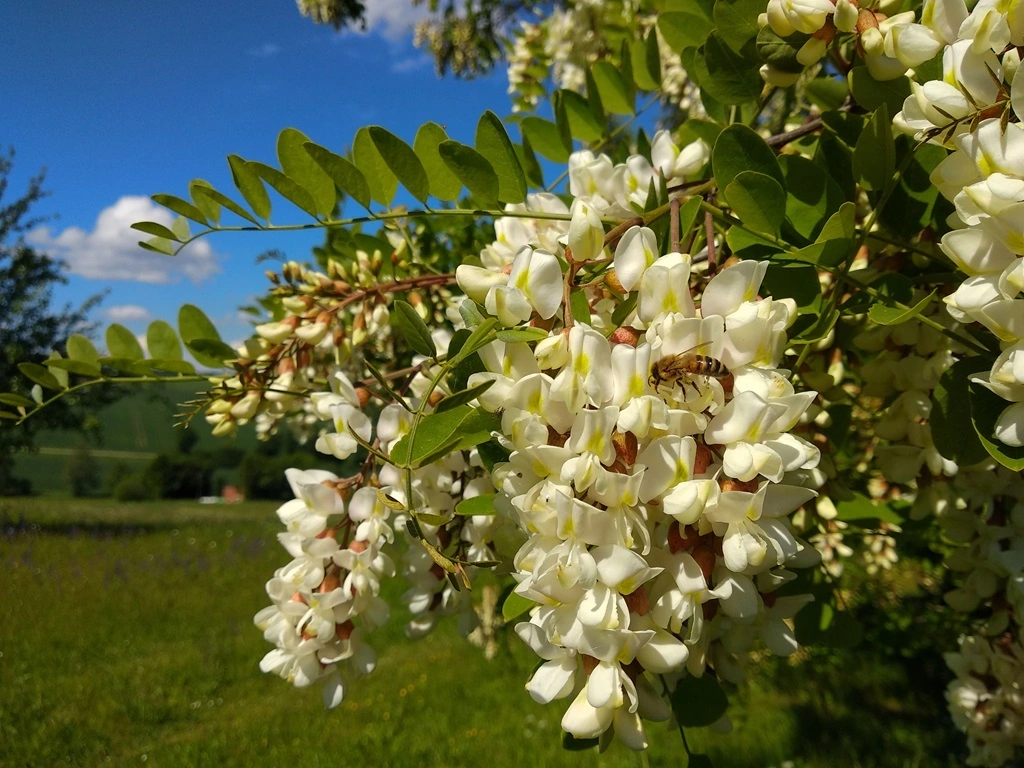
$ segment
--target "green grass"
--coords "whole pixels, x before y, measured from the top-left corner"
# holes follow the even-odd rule
[[[252,624],[252,615],[266,604],[263,583],[288,557],[273,538],[279,527],[270,504],[207,506],[171,502],[112,506],[110,502],[35,499],[0,502],[0,766],[102,765],[215,766],[551,766],[613,768],[686,765],[678,734],[663,723],[650,726],[651,750],[642,758],[615,746],[605,754],[563,752],[558,724],[565,702],[542,708],[522,690],[536,660],[510,632],[497,659],[488,662],[447,624],[423,641],[404,640],[400,581],[390,583],[391,623],[370,638],[380,657],[377,671],[354,686],[338,710],[323,710],[318,691],[299,691],[257,669],[268,646]],[[791,760],[794,768],[960,765],[947,749],[959,743],[933,694],[922,696],[913,668],[893,663],[866,663],[846,677],[812,659],[799,667],[773,662],[762,665],[748,686],[733,695],[734,733],[723,736],[696,730],[688,734],[692,745],[707,749],[717,768],[765,768]]]

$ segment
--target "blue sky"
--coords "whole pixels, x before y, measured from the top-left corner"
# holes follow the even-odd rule
[[[472,82],[436,78],[431,59],[411,46],[411,0],[370,0],[371,33],[340,35],[301,16],[292,0],[143,3],[102,0],[91,3],[7,3],[3,13],[4,51],[0,59],[0,144],[17,150],[8,202],[23,190],[25,181],[45,165],[50,196],[34,212],[57,216],[29,237],[36,246],[69,262],[69,285],[56,290],[56,300],[76,302],[109,288],[96,319],[121,322],[140,333],[152,317],[175,321],[178,306],[187,301],[202,306],[230,341],[249,335],[235,309],[265,289],[264,267],[254,263],[256,255],[275,247],[302,261],[321,235],[273,233],[213,235],[173,259],[141,251],[127,225],[141,218],[153,218],[148,195],[164,192],[186,197],[188,181],[199,176],[230,195],[233,189],[225,157],[232,153],[274,164],[276,134],[286,126],[297,127],[318,143],[342,153],[360,126],[378,123],[411,142],[417,127],[428,119],[443,124],[453,138],[471,142],[476,119],[488,107],[503,116],[509,109],[504,73]],[[275,223],[286,223],[287,202],[275,201]],[[306,221],[296,209],[288,221]]]

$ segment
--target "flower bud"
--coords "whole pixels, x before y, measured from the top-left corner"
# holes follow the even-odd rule
[[[837,0],[834,16],[834,23],[837,29],[842,32],[851,33],[856,30],[859,14],[859,10],[857,4],[852,0]]]
[[[595,260],[600,257],[604,247],[604,229],[596,210],[590,205],[582,201],[578,201],[574,208],[568,234],[568,246],[571,252],[571,259],[577,263]]]

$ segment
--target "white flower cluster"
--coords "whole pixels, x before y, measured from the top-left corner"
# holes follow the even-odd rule
[[[914,319],[894,326],[875,326],[857,336],[854,343],[860,350],[877,354],[860,368],[864,383],[861,394],[888,403],[872,426],[875,436],[888,442],[874,448],[874,463],[889,482],[907,485],[915,482],[924,466],[934,476],[954,476],[958,468],[956,463],[942,456],[935,448],[928,420],[931,414],[931,393],[937,386],[942,375],[954,362],[949,339],[938,330]],[[912,304],[924,295],[910,299]]]
[[[1016,751],[1024,746],[1024,645],[1008,636],[993,638],[972,635],[961,638],[959,652],[945,654],[946,662],[958,677],[949,685],[946,696],[953,719],[959,729],[967,733],[970,750],[968,766],[1000,766],[1012,760]]]
[[[381,550],[384,543],[393,539],[388,508],[379,502],[375,488],[359,487],[346,502],[348,487],[333,474],[325,471],[289,469],[286,474],[296,498],[280,507],[277,514],[288,530],[277,537],[294,560],[276,571],[266,588],[273,604],[257,613],[253,621],[276,648],[266,654],[259,667],[265,672],[274,672],[301,689],[322,682],[325,706],[335,707],[342,701],[347,686],[354,679],[373,670],[377,661],[374,653],[361,636],[387,621],[389,607],[379,596],[380,580],[394,574],[393,562]]]
[[[543,84],[549,73],[555,87],[581,92],[585,90],[587,69],[614,50],[619,43],[605,38],[606,30],[621,28],[632,29],[640,40],[648,31],[658,35],[662,81],[660,91],[664,98],[691,116],[703,116],[703,109],[699,96],[699,88],[688,79],[680,59],[656,29],[656,15],[639,12],[635,2],[608,2],[604,0],[575,0],[554,9],[540,21],[523,21],[515,32],[508,54],[508,92],[513,98],[513,111],[533,110],[545,92]]]
[[[1024,18],[1016,3],[979,2],[969,14],[963,0],[937,0],[927,5],[918,34],[929,33],[942,47],[943,79],[914,85],[914,94],[908,98],[894,123],[905,131],[951,145],[956,149],[933,171],[931,179],[943,195],[955,204],[956,212],[949,223],[956,228],[941,239],[942,250],[968,277],[955,292],[945,299],[951,315],[960,322],[979,322],[995,334],[1004,345],[990,372],[976,379],[1010,403],[996,422],[995,437],[1009,446],[1024,446],[1024,301],[1019,298],[1024,282],[1024,261],[1018,255],[1024,247],[1024,127],[1005,118],[1024,115],[1024,82],[1020,76],[1020,56],[1015,47],[1024,43]]]
[[[786,371],[778,369],[796,306],[757,295],[767,264],[742,261],[713,277],[695,302],[693,260],[680,252],[662,256],[653,231],[639,225],[627,231],[608,258],[598,211],[614,210],[647,186],[632,183],[644,161],[636,156],[616,170],[608,159],[578,152],[569,162],[575,197],[565,252],[542,251],[538,242],[522,243],[508,267],[459,267],[459,285],[506,328],[528,323],[554,329],[533,348],[523,342],[493,342],[481,355],[489,371],[471,376],[470,383],[495,382],[479,399],[484,408],[501,413],[501,438],[510,452],[509,462],[493,468],[498,504],[529,537],[515,557],[516,593],[538,604],[516,631],[545,661],[527,685],[537,702],[574,697],[561,725],[578,739],[617,735],[632,749],[647,746],[642,720],[669,717],[654,675],[713,674],[732,681],[741,678],[740,658],[760,639],[776,654],[791,654],[797,646],[789,620],[811,597],[777,597],[776,590],[795,576],[789,569],[815,563],[816,553],[794,535],[787,516],[815,495],[813,490],[789,482],[792,475],[817,465],[819,449],[791,432],[816,394],[794,392]],[[595,284],[585,294],[591,323],[570,320],[562,303],[565,275],[559,257],[579,265],[612,261],[615,275],[607,281],[636,296],[636,309],[619,324],[610,319],[615,303]],[[672,368],[694,360],[720,365],[712,376]]]
[[[915,12],[907,11],[890,16],[881,10],[882,6],[901,7],[894,3],[871,4],[850,0],[769,0],[766,13],[759,18],[760,27],[769,27],[776,35],[800,42],[791,69],[765,64],[760,73],[768,83],[785,87],[797,81],[802,67],[810,67],[824,57],[837,34],[855,35],[859,50],[872,77],[881,81],[895,79],[929,61],[942,51],[945,72],[956,74],[915,89],[915,98],[921,100],[921,110],[907,119],[919,119],[923,114],[940,115],[933,107],[937,104],[958,118],[967,112],[955,108],[969,103],[958,87],[964,84],[980,105],[993,90],[992,81],[972,70],[962,76],[961,69],[973,70],[982,62],[999,66],[995,58],[1008,44],[1019,45],[1024,41],[1024,16],[1017,9],[1018,1],[981,0],[969,14],[964,0],[925,0],[920,23],[915,23]],[[1008,55],[1018,64],[1019,57],[1015,51]]]

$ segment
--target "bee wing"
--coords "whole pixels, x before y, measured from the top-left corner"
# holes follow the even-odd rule
[[[689,355],[702,352],[710,347],[714,344],[714,340],[707,340],[696,345],[679,354],[684,355]]]

